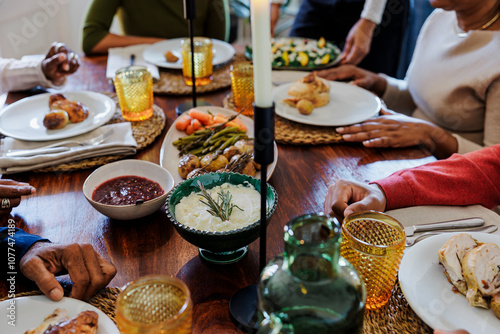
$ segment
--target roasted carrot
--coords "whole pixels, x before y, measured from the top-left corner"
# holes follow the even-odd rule
[[[186,130],[187,126],[191,123],[192,118],[187,115],[183,115],[179,117],[179,119],[175,122],[175,126],[177,130],[182,131]]]
[[[217,124],[223,123],[227,121],[228,119],[228,117],[224,115],[220,114],[216,114],[214,118],[214,123]]]
[[[239,129],[243,131],[247,131],[247,129],[243,122],[237,117],[238,118],[235,118],[232,122],[236,123],[237,124],[238,124]]]
[[[202,128],[202,126],[201,122],[197,119],[192,119],[190,124],[188,125],[186,129],[186,133],[189,135],[193,134],[194,132]]]
[[[213,123],[213,116],[205,112],[199,110],[195,108],[194,108],[189,111],[189,116],[200,121],[202,124],[207,125],[211,123]]]

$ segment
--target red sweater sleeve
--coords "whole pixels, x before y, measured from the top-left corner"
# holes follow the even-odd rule
[[[500,143],[493,146],[462,155],[456,154],[447,159],[438,161],[414,168],[399,171],[384,179],[373,182],[381,186],[387,196],[387,210],[403,207],[422,205],[468,205],[479,204],[491,209],[500,203]]]

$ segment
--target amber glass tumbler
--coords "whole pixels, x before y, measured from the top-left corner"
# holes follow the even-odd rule
[[[231,87],[233,95],[235,110],[239,112],[242,111],[242,114],[248,116],[253,117],[254,89],[253,66],[250,62],[243,62],[231,66]]]
[[[213,78],[213,46],[211,38],[199,37],[193,37],[194,49],[194,64],[195,86],[201,86],[209,84]],[[192,86],[193,82],[192,75],[192,67],[191,46],[190,39],[189,38],[181,40],[181,49],[183,60],[183,74],[184,80],[187,85]]]
[[[345,218],[342,227],[341,255],[352,264],[364,281],[367,293],[366,304],[366,309],[378,309],[387,303],[391,295],[405,247],[406,234],[403,226],[395,219],[382,213],[373,211],[366,211],[350,215]]]
[[[144,276],[128,284],[117,298],[115,318],[119,329],[122,334],[167,334],[171,333],[182,334],[191,333],[192,321],[192,303],[189,290],[184,282],[176,278],[160,275]]]
[[[123,117],[126,121],[140,121],[148,119],[153,116],[153,82],[151,74],[146,67],[140,66],[127,66],[116,71],[114,83]]]

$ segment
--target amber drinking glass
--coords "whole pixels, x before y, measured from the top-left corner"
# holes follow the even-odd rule
[[[209,84],[213,78],[213,49],[212,51],[213,45],[211,39],[203,37],[194,37],[194,64],[195,86],[201,86]],[[189,38],[181,40],[181,49],[183,60],[183,77],[187,85],[192,86],[193,82],[192,75],[191,43]]]
[[[157,275],[146,276],[130,283],[126,287],[117,298],[115,318],[119,329],[122,334],[168,334],[172,333],[181,334],[191,333],[192,323],[192,309],[193,307],[188,288],[181,280],[172,277]]]
[[[254,90],[253,67],[251,63],[247,62],[243,62],[238,64],[231,66],[231,88],[232,88],[235,110],[239,112],[242,111],[242,114],[248,116],[253,117]]]
[[[371,211],[366,211],[351,215],[345,218],[342,227],[343,239],[341,245],[341,255],[352,264],[364,281],[367,293],[366,304],[367,309],[377,309],[385,305],[390,298],[404,250],[406,234],[403,226],[395,219],[382,213]]]
[[[140,66],[127,66],[116,71],[114,83],[120,106],[123,118],[128,121],[140,121],[148,119],[153,116],[153,83],[151,74],[146,67]]]

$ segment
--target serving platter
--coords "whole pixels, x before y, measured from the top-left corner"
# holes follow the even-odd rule
[[[3,135],[26,141],[47,141],[68,138],[89,132],[107,123],[113,116],[115,112],[116,106],[115,102],[109,97],[99,93],[87,91],[77,91],[73,92],[63,92],[68,100],[81,102],[89,108],[89,116],[83,121],[79,123],[70,123],[61,129],[47,130],[43,124],[43,120],[46,113],[49,112],[49,97],[52,93],[45,93],[25,98],[9,105],[0,112],[0,131]]]
[[[284,99],[293,97],[288,94],[288,90],[292,83],[284,84],[273,89],[272,94],[275,105],[276,114],[282,117],[299,123],[320,126],[340,126],[353,124],[362,122],[374,116],[380,111],[381,105],[380,99],[375,95],[367,90],[351,84],[340,82],[324,80],[330,87],[330,102],[325,106],[314,109],[311,114],[307,115],[301,114],[298,109],[283,102]]]
[[[99,316],[97,334],[119,334],[119,330],[111,319],[107,315],[97,308],[87,303],[76,299],[65,297],[61,300],[57,302],[51,300],[44,296],[28,296],[5,300],[0,303],[2,321],[0,321],[0,333],[19,334],[23,334],[28,330],[35,328],[43,323],[44,318],[51,314],[57,308],[65,309],[70,317],[75,317],[81,312],[88,310],[96,312]],[[12,309],[7,309],[13,305],[15,306],[14,312],[15,326],[7,322],[13,318],[10,317]]]
[[[437,235],[426,239],[406,250],[399,269],[399,283],[403,293],[410,306],[424,322],[434,329],[451,330],[464,329],[471,333],[480,334],[500,333],[500,319],[496,317],[492,311],[475,307],[471,307],[465,297],[461,294],[453,291],[452,286],[448,281],[438,260],[438,251],[452,236],[462,232]],[[491,242],[500,245],[500,235],[475,232],[466,232],[480,242]]]
[[[173,144],[173,142],[182,137],[186,136],[186,132],[177,130],[174,123],[177,122],[179,117],[172,125],[166,135],[162,144],[160,152],[160,165],[169,171],[173,177],[175,185],[183,181],[178,172],[178,166],[180,157],[178,155],[179,151]],[[205,111],[209,111],[214,114],[220,113],[226,116],[231,116],[237,113],[232,110],[220,107],[210,106],[205,106],[203,107],[197,107],[198,110]],[[247,128],[247,136],[253,139],[254,133],[254,122],[251,118],[241,115],[240,114],[239,118]],[[278,160],[278,151],[276,143],[274,142],[274,162],[268,166],[267,175],[267,181],[272,176]],[[258,171],[255,176],[260,179],[260,171]]]
[[[181,41],[185,38],[175,38],[156,43],[146,48],[143,52],[143,59],[157,66],[172,69],[182,69],[183,63],[181,49]],[[235,49],[230,44],[220,40],[212,39],[213,49],[213,65],[220,65],[232,59],[235,54]],[[171,51],[179,59],[175,62],[167,62],[165,56],[166,51]]]

